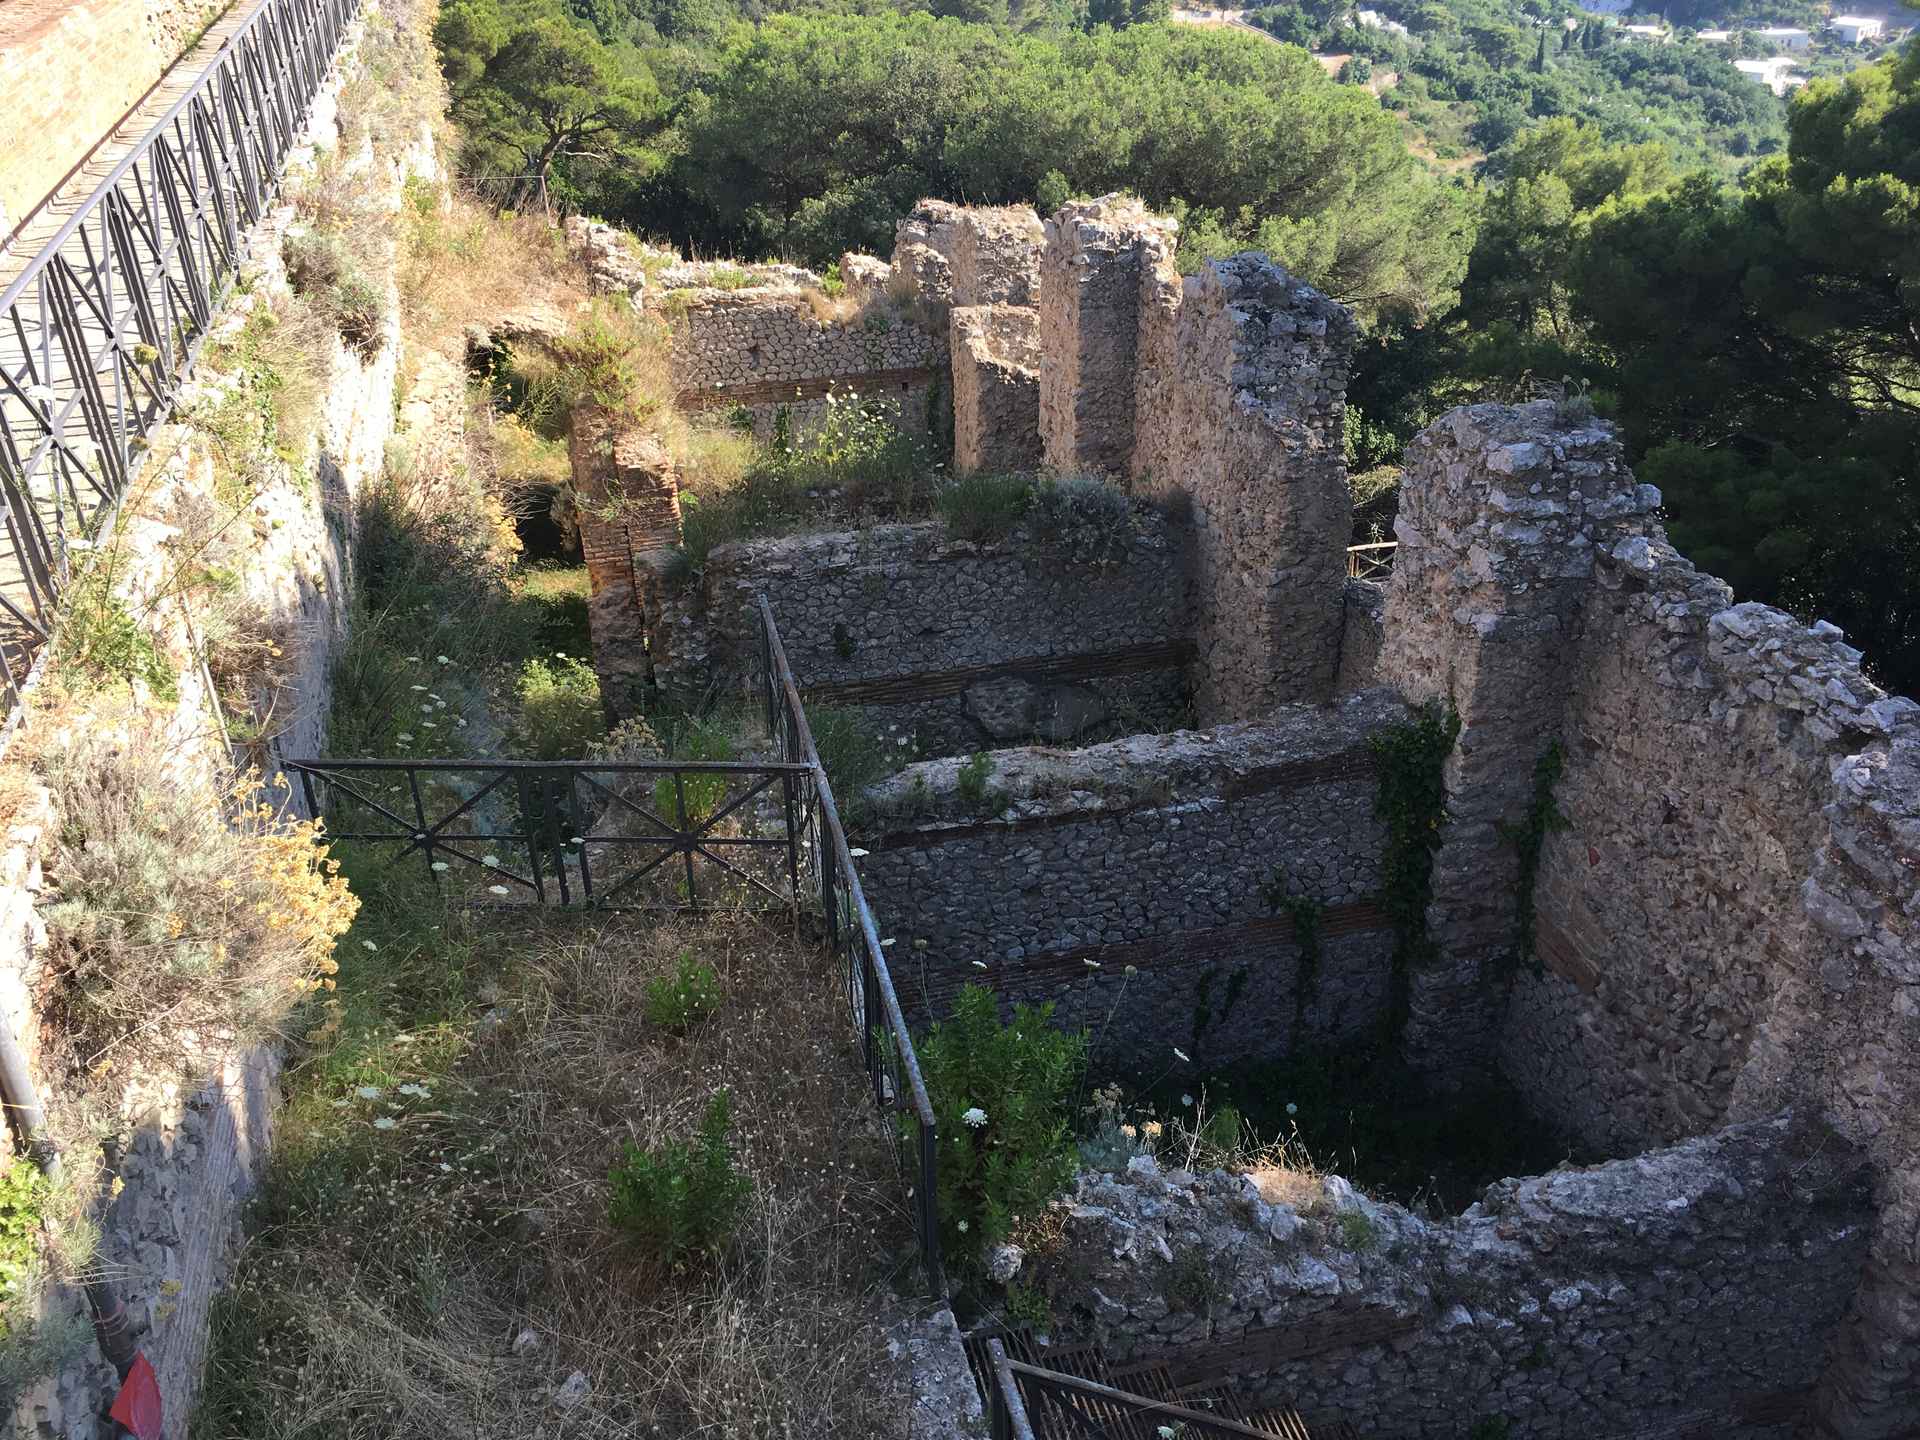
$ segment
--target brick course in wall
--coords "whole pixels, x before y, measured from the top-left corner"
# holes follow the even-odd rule
[[[1405,712],[1394,698],[1376,691],[1331,708],[1288,707],[1267,722],[1122,740],[1077,751],[993,751],[982,806],[969,795],[958,759],[918,764],[868,793],[862,880],[882,933],[896,938],[895,965],[903,1002],[921,1016],[941,1014],[965,983],[988,984],[1006,1001],[1053,1002],[1059,1023],[1099,1033],[1097,1065],[1163,1070],[1177,1044],[1201,1067],[1286,1055],[1299,1044],[1350,1041],[1377,1029],[1386,1005],[1391,939],[1377,901],[1381,836],[1368,734]],[[1320,962],[1305,984],[1297,939],[1266,898],[1274,886],[1325,904]]]
[[[167,71],[203,25],[226,7],[203,0],[13,0],[0,9],[0,114],[5,117],[8,140],[0,148],[0,241],[36,207]]]
[[[744,684],[744,668],[759,662],[754,596],[766,594],[802,690],[818,703],[867,707],[876,720],[912,731],[936,751],[975,749],[992,740],[998,690],[1015,685],[1072,706],[1084,729],[1126,714],[1142,729],[1173,723],[1184,709],[1185,595],[1176,542],[1165,520],[1143,510],[1127,561],[1103,567],[1062,564],[1043,540],[1022,531],[993,544],[953,540],[941,522],[738,543],[715,550],[705,571],[703,601],[722,685]]]

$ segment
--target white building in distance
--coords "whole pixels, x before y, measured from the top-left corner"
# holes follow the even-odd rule
[[[1796,51],[1805,51],[1811,47],[1811,35],[1807,30],[1795,27],[1768,27],[1754,32],[1756,37],[1785,50]]]
[[[1662,25],[1630,24],[1622,27],[1624,33],[1637,40],[1653,43],[1666,43],[1670,38],[1670,32]]]
[[[1804,83],[1804,78],[1791,75],[1795,60],[1783,56],[1764,59],[1740,59],[1733,62],[1735,68],[1751,78],[1765,85],[1777,96],[1784,95],[1788,89]]]
[[[1885,25],[1881,18],[1845,15],[1832,17],[1827,27],[1842,44],[1858,44],[1866,41],[1880,39]]]

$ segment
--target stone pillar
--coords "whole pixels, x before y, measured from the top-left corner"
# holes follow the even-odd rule
[[[1000,208],[969,208],[961,211],[954,221],[951,260],[953,304],[957,307],[995,305],[1030,307],[1038,303],[1040,258],[1045,242],[1045,230],[1030,206]]]
[[[582,546],[590,583],[589,610],[594,666],[601,683],[603,701],[615,717],[634,713],[652,679],[647,625],[636,585],[636,564],[660,561],[681,540],[681,520],[676,477],[669,454],[657,439],[632,427],[604,407],[581,404],[570,416],[569,449]]]
[[[1066,205],[1045,225],[1046,248],[1041,261],[1040,311],[1041,347],[1047,358],[1040,380],[1040,425],[1046,466],[1062,473],[1119,476],[1129,472],[1134,442],[1134,392],[1142,267],[1172,252],[1177,222],[1150,214],[1139,202],[1117,194]]]
[[[1351,528],[1351,495],[1344,466],[1343,401],[1357,331],[1347,311],[1257,253],[1205,265],[1186,281],[1173,311],[1157,299],[1142,311],[1142,342],[1152,363],[1141,370],[1135,427],[1137,454],[1163,456],[1150,483],[1189,502],[1196,651],[1192,669],[1196,708],[1203,723],[1253,718],[1280,704],[1331,698],[1344,622],[1345,549]],[[1164,276],[1147,270],[1144,293],[1152,299],[1164,288]]]
[[[1558,737],[1573,664],[1578,616],[1591,581],[1595,551],[1640,532],[1660,499],[1653,487],[1636,485],[1609,426],[1566,414],[1555,401],[1516,406],[1478,405],[1453,410],[1417,437],[1408,450],[1395,533],[1400,541],[1388,598],[1377,681],[1397,687],[1409,700],[1451,703],[1462,721],[1458,743],[1445,764],[1450,816],[1434,863],[1427,921],[1437,956],[1413,974],[1404,1044],[1409,1061],[1444,1083],[1492,1065],[1503,986],[1499,982],[1517,941],[1517,852],[1501,828],[1521,820],[1532,797],[1536,763]]]
[[[950,316],[950,332],[954,411],[954,473],[1022,473],[1037,468],[1042,457],[1038,421],[1039,377],[1038,312],[1031,307],[1007,305],[957,307]]]

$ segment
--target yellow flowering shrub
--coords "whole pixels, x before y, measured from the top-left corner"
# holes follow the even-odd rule
[[[277,1029],[302,994],[332,986],[334,942],[350,925],[359,905],[321,844],[317,825],[284,812],[285,780],[267,786],[251,771],[222,787],[208,778],[201,758],[183,753],[158,726],[135,714],[127,726],[78,725],[46,747],[37,759],[57,816],[45,863],[53,902],[45,911],[52,967],[73,1037],[89,1052],[117,1042],[142,1039],[178,1054],[178,1033],[192,1031],[204,1046],[259,1038]]]

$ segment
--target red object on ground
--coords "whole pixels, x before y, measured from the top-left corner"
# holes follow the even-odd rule
[[[143,1352],[136,1357],[110,1410],[110,1417],[139,1440],[163,1440],[162,1399],[155,1372]]]

